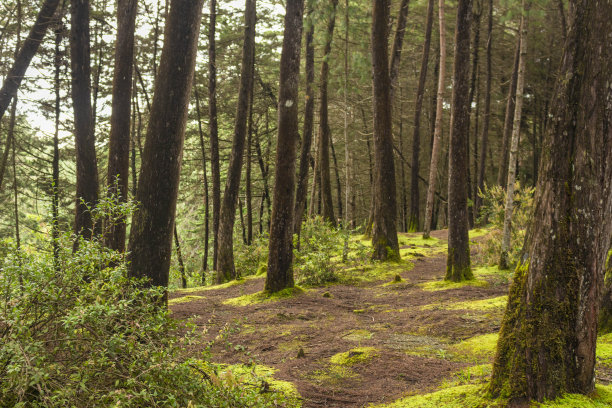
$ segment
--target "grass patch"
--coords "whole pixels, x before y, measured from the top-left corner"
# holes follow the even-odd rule
[[[466,280],[459,282],[448,281],[444,280],[427,282],[419,284],[422,289],[428,291],[434,291],[447,290],[461,288],[467,286],[472,286],[485,287],[489,285],[487,281],[479,279],[474,279],[470,280]]]
[[[488,226],[484,228],[477,228],[470,230],[469,231],[469,239],[471,240],[488,234],[491,230]]]
[[[333,365],[346,366],[351,366],[356,364],[368,362],[378,355],[378,349],[371,347],[358,347],[342,353],[339,353],[331,357],[330,356],[330,361]]]
[[[478,300],[447,303],[446,304],[438,303],[426,305],[420,308],[423,310],[433,310],[437,309],[450,310],[468,310],[487,311],[496,310],[503,311],[507,303],[508,297],[506,296],[501,296],[497,297]]]
[[[185,296],[179,297],[168,300],[168,305],[172,305],[177,304],[186,303],[197,300],[206,298],[203,296],[191,295],[187,295]]]
[[[612,366],[612,333],[609,333],[598,337],[597,345],[596,350],[596,356],[598,363],[608,367]]]
[[[243,278],[241,279],[234,280],[221,284],[215,285],[201,286],[183,289],[176,289],[172,292],[191,293],[205,291],[224,289],[238,285],[244,284],[247,279]],[[253,279],[257,277],[247,277]]]
[[[553,401],[548,401],[540,404],[534,403],[531,407],[546,408],[609,408],[612,404],[612,386],[610,385],[606,386],[596,385],[594,394],[588,396],[577,394],[567,394]]]
[[[481,364],[479,365],[471,366],[455,372],[451,376],[451,378],[442,382],[440,388],[448,388],[462,385],[475,384],[480,384],[488,380],[492,372],[492,364]]]
[[[274,293],[270,293],[263,291],[228,299],[223,302],[223,304],[234,306],[248,306],[254,304],[278,301],[304,293],[306,291],[298,286],[293,287],[295,288],[288,288]]]
[[[449,348],[449,352],[454,353],[454,360],[465,361],[488,362],[493,358],[496,349],[498,337],[498,333],[487,334],[475,336],[453,345]]]

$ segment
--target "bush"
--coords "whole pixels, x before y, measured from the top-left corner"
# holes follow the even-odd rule
[[[483,203],[481,209],[481,216],[479,221],[488,220],[492,225],[491,233],[487,235],[487,239],[480,245],[479,255],[483,263],[490,265],[498,264],[501,251],[501,245],[505,212],[506,196],[506,191],[499,186],[493,186],[480,193]],[[513,214],[512,217],[511,244],[508,259],[510,265],[514,265],[518,262],[524,241],[527,227],[533,214],[534,196],[535,187],[522,187],[518,181],[515,185]]]
[[[256,275],[260,264],[267,264],[268,256],[268,248],[269,240],[267,234],[265,235],[254,237],[251,245],[245,245],[241,238],[234,241],[234,261],[237,273],[240,276]]]
[[[283,405],[284,395],[277,393],[260,393],[260,389],[222,381],[203,372],[201,367],[211,365],[201,360],[190,360],[184,350],[199,339],[187,324],[174,321],[165,308],[159,307],[160,289],[144,288],[141,282],[126,278],[126,264],[123,256],[104,248],[98,241],[81,241],[78,252],[72,253],[71,237],[65,236],[62,240],[59,262],[55,265],[51,252],[18,251],[12,248],[0,262],[0,407],[106,407],[111,406],[134,407],[257,407]]]

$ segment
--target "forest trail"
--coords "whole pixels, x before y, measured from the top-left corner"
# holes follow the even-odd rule
[[[402,280],[396,283],[383,273],[382,279],[350,285],[340,284],[308,289],[297,295],[272,301],[247,304],[248,295],[263,290],[264,277],[249,278],[220,288],[208,287],[176,291],[170,294],[171,312],[176,319],[194,318],[193,322],[205,333],[204,338],[211,343],[211,361],[227,364],[257,364],[275,368],[274,379],[288,381],[295,385],[302,399],[302,407],[359,407],[371,404],[388,404],[405,396],[427,393],[443,388],[466,384],[483,384],[489,376],[498,332],[505,305],[511,273],[487,267],[474,268],[475,280],[462,285],[443,282],[446,265],[446,231],[434,231],[435,246],[428,245],[416,234],[403,234],[402,256],[406,261],[395,267]],[[473,257],[479,245],[472,245]],[[422,255],[422,250],[429,250],[428,255]],[[612,377],[609,373],[603,373],[603,377]]]

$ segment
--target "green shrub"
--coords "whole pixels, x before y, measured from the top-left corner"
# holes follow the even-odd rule
[[[234,241],[234,261],[237,273],[241,276],[257,275],[258,268],[262,263],[267,265],[269,240],[267,234],[262,236],[257,236],[253,238],[251,245],[245,245],[241,238]]]
[[[488,220],[492,225],[491,233],[487,235],[487,239],[481,244],[479,254],[481,262],[490,265],[498,264],[501,251],[501,245],[505,212],[506,196],[506,191],[499,186],[494,186],[485,189],[480,195],[483,200],[480,221]],[[511,246],[508,256],[509,264],[514,265],[518,261],[525,237],[527,227],[532,215],[534,202],[533,200],[535,187],[522,187],[518,181],[515,185],[513,215],[512,213]]]

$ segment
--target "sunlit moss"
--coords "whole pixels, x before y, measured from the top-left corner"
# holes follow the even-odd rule
[[[461,385],[475,384],[487,381],[491,374],[492,370],[492,364],[481,364],[479,365],[471,366],[457,371],[452,374],[450,378],[445,380],[441,383],[440,388],[444,388],[453,387]]]
[[[336,354],[330,358],[330,362],[335,365],[350,366],[360,363],[364,363],[371,360],[378,355],[378,349],[371,347],[358,347],[345,352]]]
[[[206,298],[203,296],[192,295],[188,295],[186,296],[179,297],[172,299],[168,300],[168,305],[172,305],[177,304],[186,303]]]
[[[177,289],[173,292],[182,293],[191,293],[205,291],[224,289],[238,285],[244,284],[248,279],[252,279],[256,277],[249,277],[246,279],[239,279],[230,281],[222,284],[205,286],[200,286],[191,288],[183,289]]]
[[[288,288],[274,293],[270,293],[263,291],[245,295],[233,298],[227,299],[222,303],[224,304],[234,306],[248,306],[254,304],[277,301],[295,296],[305,292],[306,291],[298,286],[292,288]]]
[[[384,280],[391,280],[399,273],[411,270],[414,266],[412,263],[405,260],[401,260],[398,262],[374,262],[355,266],[348,268],[340,269],[337,273],[339,282],[353,284],[372,282]]]
[[[498,333],[488,334],[475,336],[453,345],[449,348],[449,352],[453,353],[454,359],[462,361],[470,361],[485,362],[490,361],[493,357],[496,349],[498,337]]]
[[[418,285],[424,290],[429,291],[436,291],[454,289],[461,288],[466,286],[470,286],[485,287],[489,285],[488,281],[477,279],[473,279],[469,280],[465,280],[460,282],[455,282],[444,280],[438,281],[434,281],[422,283]]]
[[[548,401],[540,404],[534,403],[531,407],[546,408],[609,408],[612,404],[612,385],[605,386],[601,385],[596,385],[594,394],[587,396],[580,394],[567,394],[553,401]]]
[[[483,228],[476,228],[469,231],[469,237],[470,239],[474,239],[488,234],[491,230],[490,228],[485,227]]]
[[[608,366],[612,366],[612,333],[609,333],[598,337],[597,345],[596,350],[596,355],[598,362],[604,365]]]
[[[453,310],[471,310],[486,311],[497,310],[502,311],[506,306],[508,298],[507,296],[500,296],[498,297],[478,300],[444,303],[437,303],[426,305],[421,308],[423,310],[432,310],[436,309]]]
[[[361,329],[355,329],[357,330],[352,330],[342,336],[343,339],[355,342],[360,342],[362,341],[371,339],[373,337],[373,333],[367,330]]]

